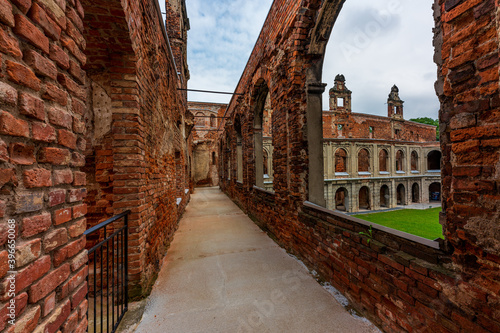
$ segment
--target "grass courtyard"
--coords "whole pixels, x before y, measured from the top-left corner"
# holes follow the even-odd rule
[[[442,231],[442,227],[439,223],[439,213],[442,207],[438,207],[424,210],[412,209],[405,209],[386,212],[365,214],[353,215],[353,217],[359,218],[371,222],[408,233],[432,240],[439,238],[443,238]]]

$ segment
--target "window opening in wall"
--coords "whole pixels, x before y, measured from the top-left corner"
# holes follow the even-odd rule
[[[418,171],[418,155],[416,151],[412,151],[411,156],[411,171]]]
[[[429,201],[434,202],[440,202],[441,200],[441,184],[436,182],[435,182],[429,185]]]
[[[347,173],[347,153],[344,149],[340,148],[336,150],[335,155],[335,173]]]
[[[344,98],[340,98],[342,97],[338,98],[337,99],[337,106],[340,107],[344,107]]]
[[[398,150],[396,153],[396,171],[399,172],[404,172],[404,154],[402,150]]]
[[[403,184],[399,184],[397,188],[397,205],[406,205],[406,195],[405,188]]]
[[[412,202],[415,203],[419,203],[420,201],[420,191],[418,183],[414,183],[412,187]]]
[[[212,128],[217,127],[217,120],[215,116],[215,115],[212,114],[210,117],[210,125]]]
[[[269,178],[268,171],[268,155],[267,151],[263,150],[263,169],[264,179]]]
[[[205,127],[206,121],[206,119],[204,113],[200,112],[199,112],[195,114],[195,126],[198,127]]]
[[[368,187],[367,186],[363,186],[359,191],[359,208],[362,209],[369,210],[371,209],[370,200],[370,192]]]
[[[440,163],[441,165],[441,152],[436,150],[430,151],[427,157],[428,170],[431,171],[439,171],[441,168]]]
[[[239,183],[243,182],[243,155],[242,144],[241,123],[240,118],[238,117],[235,122],[234,126],[236,134],[236,179]]]
[[[383,185],[380,189],[380,206],[383,207],[389,207],[390,197],[389,193],[389,189],[387,185]]]
[[[363,148],[359,151],[358,156],[358,173],[361,174],[369,174],[370,172],[370,155],[368,151],[368,150]]]
[[[388,159],[389,157],[386,149],[381,149],[379,153],[379,170],[381,173],[385,173],[388,172]]]
[[[212,165],[216,165],[216,153],[214,152],[212,152]]]
[[[348,205],[348,194],[346,189],[344,188],[340,188],[336,191],[335,198],[335,209],[341,211],[348,211],[349,206]]]

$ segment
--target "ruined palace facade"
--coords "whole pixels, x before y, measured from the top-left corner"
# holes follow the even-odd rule
[[[323,146],[326,208],[349,212],[356,212],[363,209],[374,210],[391,208],[412,203],[427,203],[431,200],[438,201],[440,197],[440,165],[441,155],[439,143],[436,139],[436,127],[404,120],[403,115],[403,102],[400,98],[398,88],[394,85],[388,98],[388,117],[365,114],[353,113],[351,105],[352,101],[351,92],[346,86],[344,75],[338,75],[335,79],[334,86],[329,90],[330,109],[323,112]]]

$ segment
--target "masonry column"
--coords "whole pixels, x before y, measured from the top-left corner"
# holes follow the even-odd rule
[[[313,203],[325,207],[324,190],[323,150],[322,109],[322,94],[325,90],[326,84],[322,83],[309,83],[307,86],[307,137],[308,144],[309,166],[308,174],[309,178],[308,185],[308,200]]]

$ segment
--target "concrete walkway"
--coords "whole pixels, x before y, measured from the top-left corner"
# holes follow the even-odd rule
[[[303,265],[278,246],[247,217],[235,204],[216,188],[198,188],[193,195],[166,257],[157,281],[148,300],[144,314],[135,332],[201,332],[205,333],[296,332],[379,332],[377,328],[364,319],[354,317],[326,290],[316,282]]]

